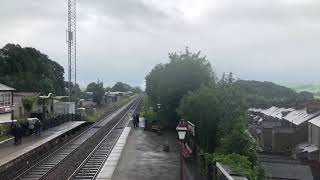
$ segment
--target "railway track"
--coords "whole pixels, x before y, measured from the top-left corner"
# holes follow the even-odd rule
[[[88,142],[93,141],[90,143],[98,143],[108,139],[112,142],[112,138],[117,138],[114,137],[112,132],[117,130],[117,126],[127,117],[130,112],[134,111],[137,106],[141,101],[141,97],[137,97],[129,103],[115,112],[109,115],[103,119],[98,122],[94,124],[89,128],[74,138],[69,142],[56,150],[46,157],[31,167],[15,178],[15,180],[19,179],[23,180],[27,180],[46,179],[51,176],[53,176],[49,174],[56,169],[60,169],[58,167],[71,156],[77,152],[78,154],[80,153],[76,151],[80,151],[87,148],[85,147],[79,148]],[[66,177],[61,179],[67,179]],[[98,139],[102,136],[103,138]],[[90,148],[90,146],[86,147]]]
[[[115,145],[121,134],[123,130],[128,124],[128,120],[131,116],[131,114],[130,113],[129,117],[123,117],[113,128],[103,139],[92,151],[90,154],[77,169],[68,179],[69,180],[95,179],[98,174],[103,166],[109,155]],[[133,106],[131,111],[134,112],[139,104],[140,103],[138,103]]]

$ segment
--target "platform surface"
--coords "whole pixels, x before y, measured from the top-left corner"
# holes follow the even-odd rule
[[[165,132],[161,135],[156,134],[158,133],[143,130],[144,122],[139,122],[139,128],[131,128],[131,131],[128,137],[120,158],[115,169],[113,170],[114,166],[110,167],[110,171],[114,171],[111,180],[175,180],[179,179],[179,174],[180,162],[179,155],[180,149],[178,145],[176,132]],[[197,167],[194,166],[189,163],[185,163],[184,170],[185,180],[193,180],[195,179],[200,180],[204,179],[200,175]],[[170,152],[163,152],[163,144],[168,144],[170,148]],[[108,175],[108,171],[106,169],[104,174]]]
[[[31,151],[36,148],[52,140],[57,137],[58,137],[67,132],[85,123],[85,121],[70,121],[49,129],[45,131],[43,131],[40,137],[35,135],[28,136],[26,137],[22,137],[22,144],[18,146],[12,144],[2,144],[0,147],[0,166],[1,166],[21,156],[26,153]]]

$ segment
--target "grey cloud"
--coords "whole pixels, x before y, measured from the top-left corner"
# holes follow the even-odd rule
[[[194,19],[185,19],[183,10],[178,6],[178,1],[165,0],[153,1],[153,5],[144,0],[109,0],[105,1],[97,0],[78,0],[78,79],[84,84],[99,78],[104,80],[108,85],[120,80],[139,85],[143,80],[145,76],[156,63],[168,62],[167,53],[174,51],[181,51],[188,45],[193,51],[200,50],[210,59],[218,73],[233,71],[239,78],[288,82],[301,81],[318,81],[318,70],[320,55],[318,48],[320,25],[320,2],[309,0],[233,0],[215,1],[211,8]],[[34,46],[65,66],[66,60],[65,30],[66,26],[66,1],[24,0],[4,0],[0,7],[0,20],[2,24],[0,31],[0,45],[10,42],[19,43],[24,46]],[[170,6],[156,6],[165,2],[171,2]]]

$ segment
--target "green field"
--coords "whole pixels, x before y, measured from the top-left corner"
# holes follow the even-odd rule
[[[284,85],[290,88],[296,90],[294,91],[300,92],[305,91],[313,93],[315,96],[315,98],[320,99],[320,84],[303,84],[299,85]]]

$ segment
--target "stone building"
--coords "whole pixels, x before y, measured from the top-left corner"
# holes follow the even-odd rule
[[[302,108],[304,109],[300,109],[292,111],[282,118],[282,123],[281,127],[278,127],[273,129],[272,140],[272,151],[275,152],[279,152],[290,153],[292,149],[294,149],[295,146],[308,140],[308,121],[316,117],[320,114],[320,110],[312,113],[308,113],[308,109],[306,108]]]
[[[11,122],[11,121],[13,117],[14,110],[13,97],[13,92],[16,90],[13,88],[0,83],[0,124],[3,123],[7,123]]]
[[[13,102],[15,107],[14,108],[14,118],[22,117],[25,116],[26,112],[26,110],[24,108],[22,101],[22,99],[27,97],[31,97],[36,99],[36,98],[41,94],[37,92],[14,92],[13,95]],[[38,110],[35,104],[37,103],[35,102],[33,106],[32,112],[33,111]]]

